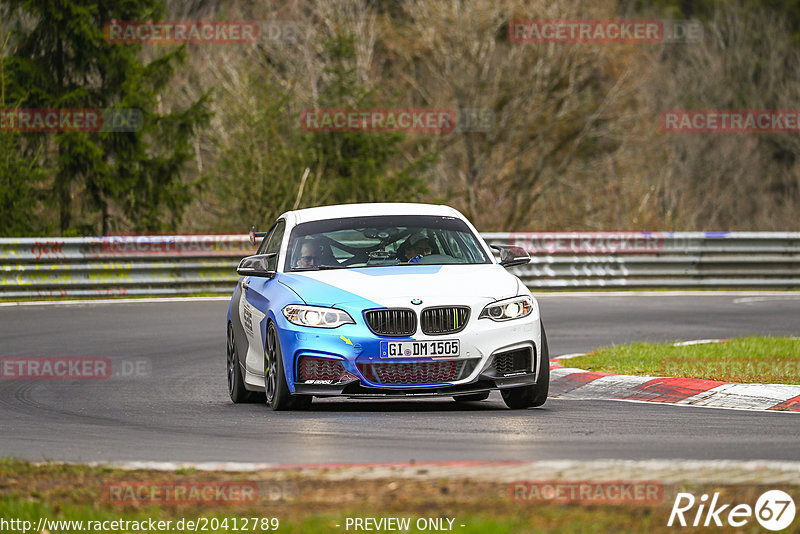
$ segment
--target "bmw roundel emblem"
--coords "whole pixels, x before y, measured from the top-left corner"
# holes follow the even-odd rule
[[[422,304],[422,300],[418,298],[415,298],[411,300],[411,303],[415,305],[419,305]]]

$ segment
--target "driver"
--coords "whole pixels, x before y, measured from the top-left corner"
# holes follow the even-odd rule
[[[320,247],[312,241],[307,241],[302,244],[300,251],[300,254],[296,262],[296,267],[314,267],[319,265],[320,257],[319,258],[320,251]]]
[[[429,239],[425,237],[421,237],[412,242],[410,246],[406,250],[406,255],[409,263],[418,263],[423,257],[432,253],[432,247]]]

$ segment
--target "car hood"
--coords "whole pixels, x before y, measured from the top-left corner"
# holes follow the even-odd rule
[[[398,266],[312,271],[298,273],[282,273],[278,279],[293,290],[308,304],[327,306],[342,304],[365,307],[407,305],[411,298],[427,299],[429,303],[447,300],[462,301],[473,299],[484,300],[496,300],[517,295],[519,290],[518,279],[496,263],[476,265],[432,265]]]

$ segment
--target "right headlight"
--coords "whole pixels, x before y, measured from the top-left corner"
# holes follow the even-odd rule
[[[288,305],[282,309],[284,315],[291,323],[302,326],[322,328],[335,328],[344,324],[355,324],[350,315],[345,311],[334,308],[314,306],[298,305]]]
[[[531,314],[533,310],[533,302],[530,296],[521,296],[495,302],[490,304],[485,307],[479,316],[479,319],[488,318],[494,321],[506,321],[525,317]]]

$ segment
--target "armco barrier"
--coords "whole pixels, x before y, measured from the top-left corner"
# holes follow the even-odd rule
[[[0,298],[97,296],[110,295],[158,295],[204,293],[230,293],[237,276],[235,269],[241,258],[254,252],[247,235],[182,235],[178,236],[116,236],[96,238],[36,238],[0,239]]]
[[[532,263],[511,269],[531,288],[796,288],[800,287],[800,233],[713,233],[693,232],[671,233],[618,232],[568,233],[520,233],[484,233],[488,243],[521,246],[531,253]],[[0,298],[59,297],[115,295],[151,295],[213,293],[226,294],[231,292],[237,276],[235,270],[238,260],[254,252],[247,235],[182,235],[178,236],[131,236],[92,238],[34,238],[0,239]]]
[[[513,271],[532,288],[800,288],[800,233],[732,232],[599,232],[595,233],[565,232],[561,233],[510,233],[482,235],[489,243],[521,246],[530,252],[533,261],[529,264]]]

